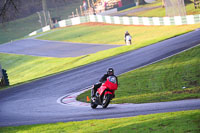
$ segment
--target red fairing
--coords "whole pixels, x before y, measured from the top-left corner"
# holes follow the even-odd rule
[[[104,85],[105,86],[111,90],[117,90],[118,87],[117,83],[114,83],[110,82],[107,78],[107,80]]]
[[[106,79],[108,80],[104,83],[102,85],[98,90],[99,94],[102,95],[102,93],[106,90],[104,89],[108,89],[112,91],[113,91],[113,93],[109,91],[107,91],[105,95],[108,94],[114,94],[114,91],[117,90],[118,86],[116,82],[112,83],[114,82],[109,81],[109,78]]]
[[[104,95],[110,94],[113,95],[114,94],[114,90],[113,93],[109,91],[106,91]]]
[[[102,94],[105,90],[107,88],[106,85],[105,87],[103,83],[102,85],[98,90],[99,94],[102,95]]]

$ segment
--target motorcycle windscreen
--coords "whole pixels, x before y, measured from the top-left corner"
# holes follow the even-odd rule
[[[105,81],[105,86],[111,90],[117,90],[118,86],[117,84],[117,80],[115,76],[109,76],[107,79],[106,83]]]

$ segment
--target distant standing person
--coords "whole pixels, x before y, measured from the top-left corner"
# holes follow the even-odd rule
[[[124,38],[125,42],[125,44],[130,45],[131,45],[131,40],[132,38],[128,31],[126,31],[125,34]]]
[[[107,7],[107,2],[105,0],[104,4],[104,8],[106,11]]]
[[[122,2],[120,1],[118,1],[118,7],[122,7]]]
[[[87,5],[85,0],[83,0],[83,7],[86,12],[87,9]]]

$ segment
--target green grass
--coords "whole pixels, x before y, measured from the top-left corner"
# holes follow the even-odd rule
[[[161,6],[159,7],[158,8],[144,11],[138,12],[127,14],[127,16],[134,16],[149,17],[162,17],[166,16],[165,9],[166,8],[162,8],[162,4],[161,0],[158,0],[154,3],[143,5],[137,6],[139,7],[134,7],[127,9],[123,11],[120,12],[122,12],[135,9],[135,8],[148,7],[154,7]],[[187,15],[200,14],[200,9],[196,9],[194,8],[194,4],[192,3],[188,3],[190,4],[185,4],[186,6],[186,13]]]
[[[2,24],[0,24],[0,44],[8,42],[12,40],[18,39],[23,37],[31,32],[40,28],[40,24],[36,21],[38,21],[38,18],[36,14],[32,15],[28,17],[14,21]]]
[[[154,43],[183,33],[193,30],[200,27],[200,24],[191,25],[173,26],[133,26],[113,25],[108,25],[99,23],[93,24],[95,23],[91,23],[87,24],[83,24],[64,28],[60,29],[59,30],[40,37],[38,39],[50,40],[63,41],[71,42],[88,43],[109,44],[124,44],[124,32],[128,30],[129,32],[132,36],[136,47],[143,45]]]
[[[124,132],[131,133],[138,132],[147,133],[152,132],[161,133],[159,132],[166,133],[173,132],[180,133],[187,132],[196,133],[200,132],[200,110],[194,110],[190,111],[182,111],[169,113],[165,113],[146,115],[142,115],[134,117],[124,118],[109,119],[99,120],[89,120],[77,122],[71,122],[63,123],[63,122],[52,124],[42,124],[25,126],[11,127],[2,127],[0,128],[0,132],[11,133],[15,132],[20,133],[34,133],[38,132],[47,133],[59,133],[64,132],[68,133],[74,132],[85,133],[98,132],[107,133],[114,132],[112,133],[119,132]]]
[[[178,100],[196,98],[200,98],[200,53],[200,46],[197,47],[185,52],[169,58],[157,63],[138,69],[132,71],[119,76],[119,87],[116,93],[116,98],[111,103],[145,103],[158,102]],[[90,96],[90,90],[76,97],[78,100],[86,102],[86,96]],[[187,87],[184,90],[183,87]]]
[[[101,60],[105,58],[119,54],[126,51],[128,49],[134,49],[134,48],[124,46],[126,47],[122,47],[98,52],[94,54],[87,55],[78,57],[64,58],[44,57],[38,57],[34,56],[22,55],[8,54],[0,53],[0,60],[2,67],[2,68],[6,69],[8,74],[9,80],[11,85],[14,85],[22,83],[31,81],[32,80],[60,72],[78,67],[84,65]]]
[[[147,17],[165,17],[166,16],[165,11],[165,9],[161,7],[157,8],[149,10],[132,13],[126,15],[128,16],[132,16]]]
[[[29,16],[21,19],[17,19],[17,20],[2,24],[0,24],[0,44],[2,44],[8,42],[12,40],[16,40],[17,39],[22,38],[32,32],[41,28],[40,24],[38,21],[39,19],[37,14],[36,13],[34,14]],[[49,9],[51,14],[51,17],[56,17],[57,15],[61,17],[61,21],[62,19],[66,19],[68,18],[68,14],[69,16],[73,10],[74,12],[76,7],[77,8],[80,7],[81,2],[79,1],[80,2],[75,2],[72,4],[66,5],[68,6],[58,8],[58,12],[56,14],[56,10],[55,8]]]
[[[25,55],[5,54],[0,53],[0,61],[3,68],[7,70],[8,75],[9,79],[11,85],[13,85],[30,81],[39,78],[67,70],[72,69],[79,66],[85,65],[110,56],[111,54],[108,53],[117,54],[121,52],[123,52],[124,48],[119,49],[118,47],[117,49],[113,49],[105,51],[99,52],[98,53],[84,56],[69,58],[63,58],[43,57],[38,57]]]
[[[161,0],[156,0],[156,2],[151,3],[147,4],[149,3],[142,5],[140,5],[132,7],[119,11],[119,13],[121,13],[131,10],[138,8],[145,7],[145,8],[148,7],[146,8],[150,7],[154,7],[161,6],[162,5]]]
[[[157,42],[192,30],[196,28],[200,27],[200,25],[196,25],[174,26],[166,26],[150,27],[146,26],[142,27],[130,26],[120,26],[104,25],[106,26],[99,25],[91,26],[81,25],[64,28],[44,36],[47,39],[58,40],[62,41],[66,39],[67,41],[95,43],[124,44],[123,37],[125,29],[129,29],[129,31],[133,36],[135,45],[129,46],[125,46],[104,51],[99,52],[94,54],[73,58],[56,58],[38,57],[22,55],[4,54],[0,54],[0,61],[3,68],[7,70],[11,85],[13,85],[29,81],[38,78],[67,70],[100,60],[125,52],[146,46]],[[66,31],[71,30],[70,34]]]

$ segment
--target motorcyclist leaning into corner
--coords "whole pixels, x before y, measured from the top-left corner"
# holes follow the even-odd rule
[[[127,31],[126,31],[124,36],[125,44],[126,42],[126,36],[130,36],[129,32]]]
[[[92,93],[92,97],[96,97],[95,96],[97,90],[102,84],[103,83],[107,80],[107,77],[111,76],[115,76],[117,81],[117,86],[118,84],[118,79],[114,74],[114,69],[112,68],[108,68],[107,72],[108,73],[103,75],[103,76],[99,81],[100,83],[95,84],[93,88],[91,89],[93,89]]]

